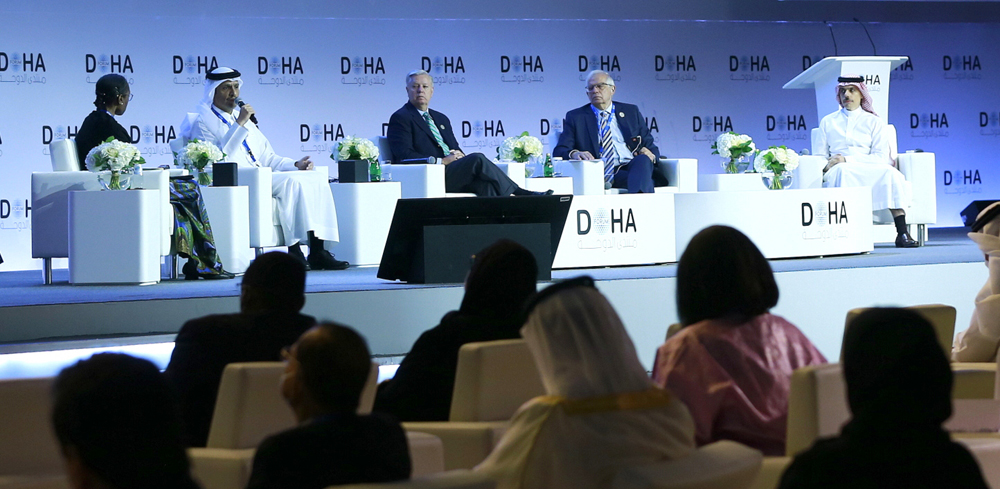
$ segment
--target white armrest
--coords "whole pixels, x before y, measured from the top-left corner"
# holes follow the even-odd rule
[[[604,194],[603,161],[599,160],[557,160],[553,162],[555,172],[564,176],[573,177],[573,191],[574,195],[599,195]]]
[[[191,474],[200,484],[203,489],[244,489],[249,481],[255,449],[188,448],[188,454],[191,464]]]
[[[390,167],[393,180],[401,183],[401,198],[412,198],[445,197],[445,165],[413,164],[397,164]]]
[[[911,186],[912,197],[911,205],[906,211],[906,221],[911,224],[932,224],[936,223],[937,210],[936,205],[936,166],[934,153],[921,152],[923,153],[902,153],[898,155],[899,169]]]
[[[509,421],[469,422],[459,422],[445,421],[443,422],[404,422],[403,427],[409,432],[419,432],[434,435],[440,439],[443,445],[445,470],[464,469],[471,469],[484,460],[494,448],[509,426]]]
[[[249,198],[250,246],[256,248],[274,246],[276,242],[272,216],[272,169],[265,167],[238,167],[238,180],[240,185],[248,187]]]
[[[818,188],[822,188],[823,184],[823,169],[827,163],[827,158],[823,156],[813,155],[803,155],[799,157],[799,166],[794,170],[792,170],[792,179],[791,188],[795,189]]]
[[[61,171],[57,172],[35,172],[31,174],[31,237],[33,258],[61,258],[68,257],[68,192],[79,190],[102,190],[97,174],[85,171]]]
[[[690,193],[697,192],[698,188],[698,168],[697,159],[691,158],[660,158],[658,165],[665,165],[667,177],[671,187],[677,188],[676,192],[685,193]]]
[[[172,205],[170,203],[170,191],[169,172],[161,169],[151,169],[143,171],[142,180],[141,184],[144,189],[155,189],[160,191],[161,210],[161,224],[162,228],[160,252],[161,256],[166,256],[170,254],[171,248],[171,236],[174,230],[174,213]]]
[[[526,182],[525,167],[526,163],[508,162],[495,163],[499,169],[507,174],[515,184],[524,189]]]

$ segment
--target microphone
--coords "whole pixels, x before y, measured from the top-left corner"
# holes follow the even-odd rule
[[[236,103],[241,109],[244,107],[245,103],[240,96],[236,98]],[[254,113],[250,117],[250,121],[254,123],[255,125],[259,123]]]
[[[834,56],[838,56],[838,50],[836,41],[833,28],[831,23],[824,21],[828,27],[829,28],[835,51]]]
[[[809,149],[805,148],[803,148],[800,152],[799,154],[804,156],[805,155],[809,155],[811,154]]]
[[[874,43],[869,33],[865,24],[861,22],[860,22],[858,18],[853,18],[854,21],[860,24],[863,28],[873,48],[873,55],[877,55],[877,51]]]
[[[414,163],[431,164],[435,164],[437,159],[437,158],[433,156],[428,156],[430,157],[422,158],[404,159],[399,161],[402,164]]]

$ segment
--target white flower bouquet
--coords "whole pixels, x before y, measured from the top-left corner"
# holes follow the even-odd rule
[[[198,177],[198,183],[202,185],[210,185],[211,181],[209,176],[205,170],[206,167],[222,160],[226,155],[215,144],[205,141],[201,141],[197,139],[192,139],[185,147],[181,154],[175,154],[175,163],[193,173],[197,173]]]
[[[498,149],[498,155],[501,160],[510,160],[522,163],[528,162],[531,157],[541,155],[543,148],[541,141],[537,138],[529,135],[530,134],[526,131],[517,136],[506,138]]]
[[[85,159],[88,169],[93,172],[111,171],[111,179],[107,187],[112,190],[119,190],[123,189],[120,177],[121,173],[130,171],[137,165],[141,165],[145,163],[137,147],[132,144],[116,140],[110,136],[106,141],[90,150]]]
[[[348,136],[337,144],[330,157],[336,161],[361,160],[371,163],[378,163],[379,151],[375,144],[368,139],[354,136]]]
[[[757,171],[762,173],[769,172],[773,173],[774,177],[769,189],[782,189],[783,185],[781,181],[781,177],[783,173],[792,171],[798,167],[799,161],[799,155],[782,144],[782,146],[771,146],[766,150],[759,152],[754,161],[754,167]]]
[[[727,132],[719,135],[711,147],[713,150],[712,154],[718,154],[724,158],[722,165],[727,173],[738,173],[737,161],[745,155],[753,153],[756,149],[751,137],[747,135],[733,132]]]

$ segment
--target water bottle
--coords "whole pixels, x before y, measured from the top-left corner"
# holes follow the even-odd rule
[[[551,154],[547,153],[546,158],[544,163],[543,172],[544,177],[554,177],[554,168],[551,157]]]
[[[132,174],[130,180],[129,187],[132,189],[143,189],[143,173],[142,168],[139,164],[135,164],[132,170]]]
[[[369,165],[369,182],[381,182],[381,166],[377,160],[372,160]]]

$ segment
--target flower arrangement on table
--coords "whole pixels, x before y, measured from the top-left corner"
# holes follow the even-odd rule
[[[497,150],[499,160],[504,161],[512,161],[522,163],[526,163],[534,157],[538,157],[542,155],[543,147],[541,141],[537,138],[529,135],[528,131],[524,131],[519,135],[506,138]],[[533,173],[533,168],[526,166],[525,171],[526,177],[530,177]]]
[[[185,147],[181,154],[175,154],[175,164],[180,167],[187,169],[189,172],[197,174],[198,183],[201,185],[211,185],[211,178],[204,168],[222,160],[226,155],[215,144],[205,141],[201,141],[197,139],[192,139]]]
[[[754,161],[754,168],[760,173],[770,172],[774,174],[769,189],[776,190],[784,189],[781,179],[783,173],[792,171],[798,167],[799,161],[799,156],[794,150],[790,150],[785,145],[780,146],[771,146],[766,150],[760,151],[757,155]]]
[[[711,147],[713,150],[712,154],[718,154],[725,159],[722,164],[726,172],[732,174],[739,173],[738,162],[743,156],[748,155],[756,151],[756,148],[751,137],[747,135],[729,131],[719,135]]]
[[[371,140],[354,136],[348,136],[337,144],[330,156],[333,159],[338,162],[345,161],[367,161],[369,165],[369,181],[381,181],[381,168],[379,164],[379,152],[378,148]]]
[[[121,181],[121,173],[132,171],[137,165],[141,165],[146,162],[135,145],[117,140],[110,136],[106,141],[90,150],[85,159],[88,168],[93,172],[111,171],[111,177],[107,187],[111,190],[118,190],[127,189],[127,185],[123,185]]]
[[[541,141],[537,138],[529,135],[527,130],[519,135],[510,137],[504,140],[498,149],[498,155],[501,160],[510,160],[521,163],[525,163],[529,161],[531,157],[541,156],[543,148]]]

